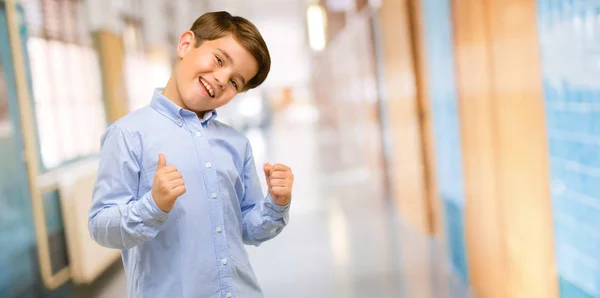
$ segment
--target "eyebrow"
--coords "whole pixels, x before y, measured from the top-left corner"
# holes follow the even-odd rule
[[[226,58],[233,66],[234,62],[230,55],[222,49],[218,48],[218,49]],[[246,86],[246,82],[245,78],[240,75],[235,75],[241,80],[242,84],[242,87],[244,87]]]

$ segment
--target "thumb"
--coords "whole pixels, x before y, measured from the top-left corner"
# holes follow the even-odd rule
[[[166,158],[163,153],[159,154],[158,161],[157,170],[159,170],[164,167],[166,166]]]
[[[265,163],[263,167],[263,168],[265,175],[266,181],[270,189],[270,172],[272,168],[272,165],[269,163]]]

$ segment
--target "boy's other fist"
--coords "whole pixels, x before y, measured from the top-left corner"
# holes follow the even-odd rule
[[[280,206],[284,206],[290,203],[294,178],[291,169],[287,166],[282,164],[278,164],[272,165],[269,163],[265,163],[263,167],[269,191],[275,203]]]
[[[182,175],[175,166],[166,166],[166,158],[163,154],[159,154],[157,170],[154,177],[152,188],[152,195],[158,207],[165,212],[169,212],[173,207],[177,198],[185,193],[186,189]]]

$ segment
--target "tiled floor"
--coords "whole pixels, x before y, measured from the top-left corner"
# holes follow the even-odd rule
[[[248,135],[253,143],[258,165],[265,161],[286,163],[294,169],[296,179],[291,220],[288,226],[281,235],[257,248],[248,247],[252,263],[264,291],[265,297],[305,298],[332,297],[355,298],[403,297],[410,298],[457,298],[468,297],[466,288],[449,273],[447,262],[436,245],[421,235],[404,228],[394,214],[381,188],[381,176],[364,165],[357,164],[353,167],[329,173],[320,170],[325,154],[318,154],[321,140],[313,125],[305,121],[292,122],[289,117],[278,117],[269,142],[265,142],[261,133],[250,131]],[[90,288],[78,289],[78,297],[117,298],[126,296],[126,286],[122,267],[118,263],[112,270]]]

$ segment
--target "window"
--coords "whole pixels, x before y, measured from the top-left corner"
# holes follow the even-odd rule
[[[99,139],[106,126],[105,114],[103,105],[99,61],[96,53],[92,46],[92,41],[85,17],[84,3],[80,0],[24,0],[23,3],[29,35],[27,46],[31,72],[33,96],[37,125],[42,167],[47,170],[76,159],[94,154],[99,150]]]

